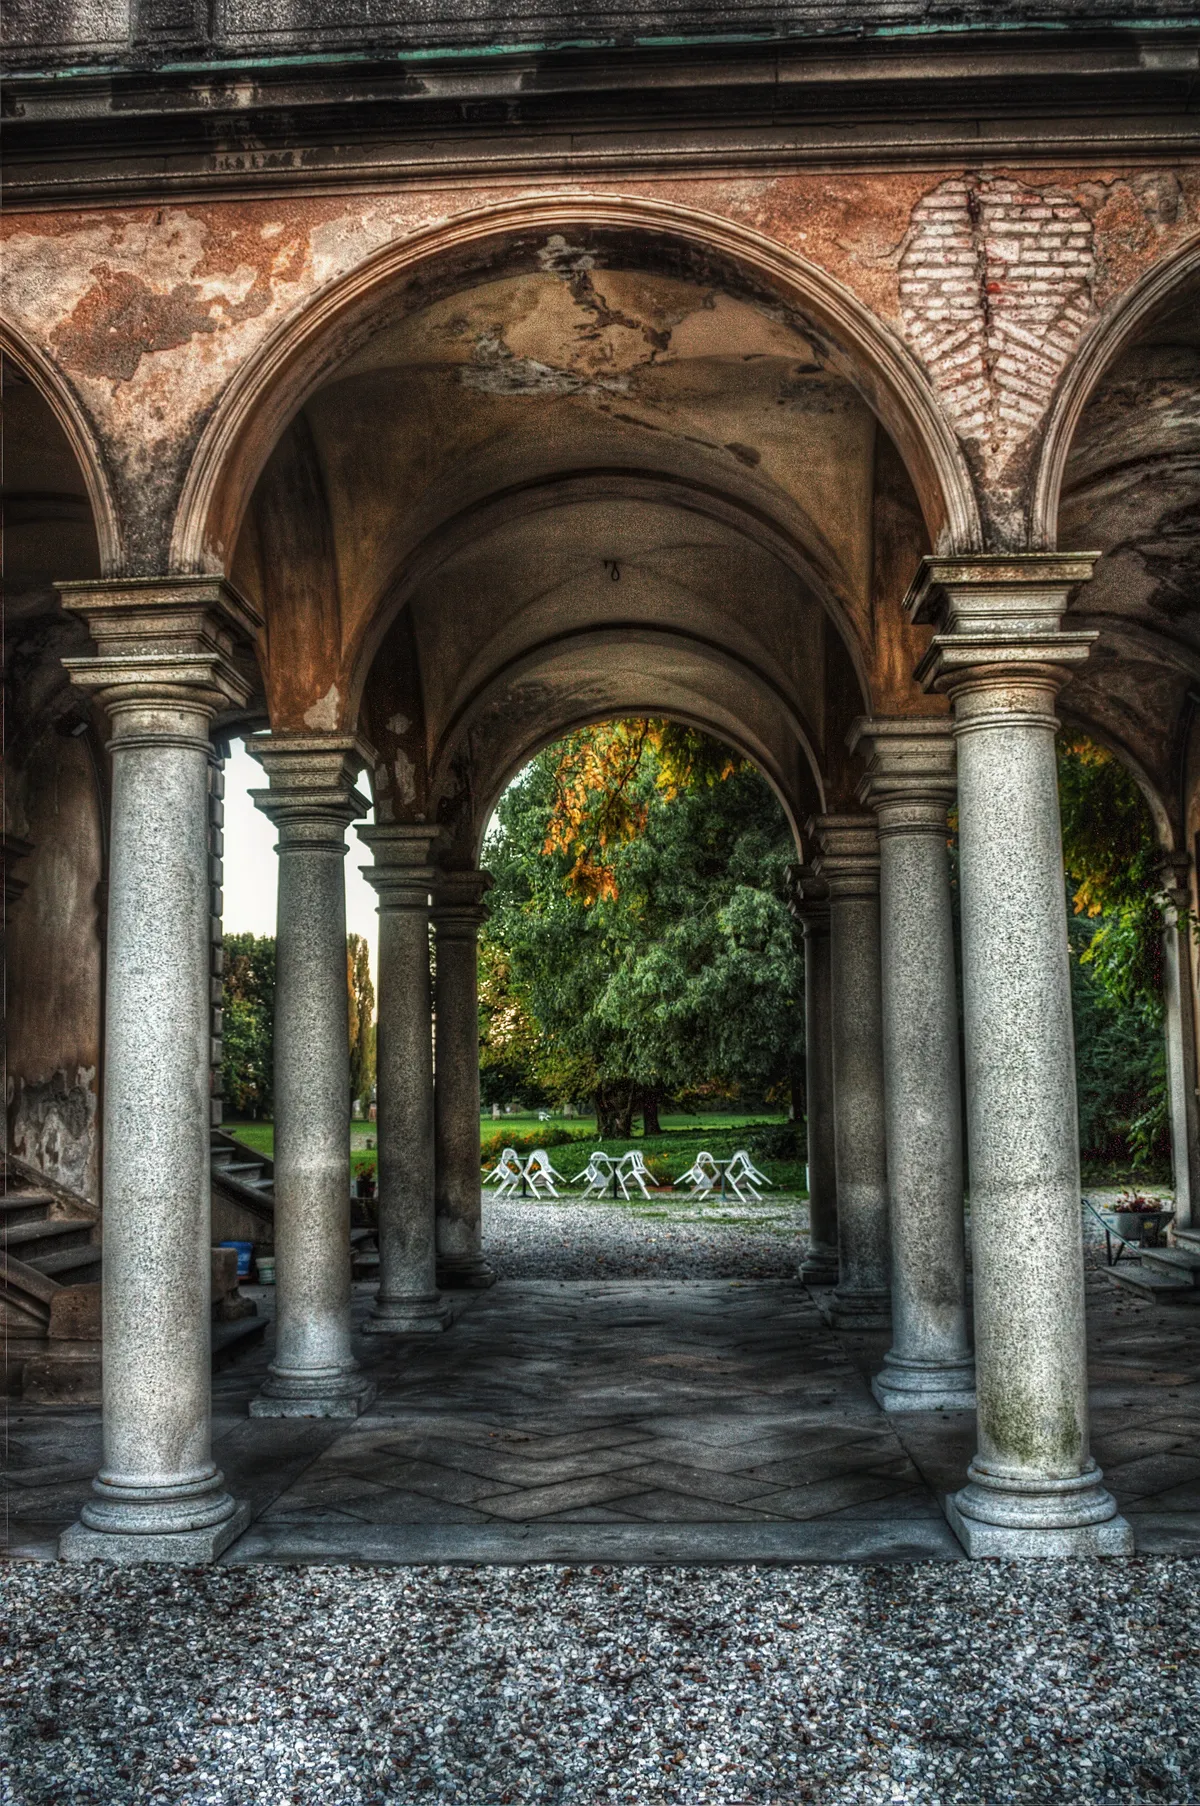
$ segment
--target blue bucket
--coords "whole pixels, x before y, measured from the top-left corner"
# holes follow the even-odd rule
[[[253,1248],[253,1241],[230,1240],[222,1242],[219,1246],[236,1250],[237,1256],[237,1275],[239,1280],[250,1276]]]

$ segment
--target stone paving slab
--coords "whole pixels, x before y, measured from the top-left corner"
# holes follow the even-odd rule
[[[643,1525],[601,1523],[461,1528],[441,1526],[420,1530],[377,1526],[344,1530],[325,1525],[315,1534],[294,1526],[259,1520],[222,1559],[223,1565],[237,1566],[261,1562],[313,1562],[363,1561],[407,1565],[426,1564],[629,1563],[793,1565],[802,1563],[952,1561],[967,1559],[940,1513],[936,1519],[895,1521],[886,1519],[790,1524],[711,1523]]]
[[[454,1329],[416,1344],[361,1338],[358,1356],[380,1390],[371,1414],[352,1423],[249,1419],[245,1412],[270,1358],[270,1341],[214,1380],[214,1447],[232,1493],[250,1503],[255,1522],[227,1560],[681,1560],[780,1561],[945,1558],[958,1552],[941,1512],[940,1496],[961,1484],[976,1440],[973,1413],[943,1412],[888,1418],[868,1390],[888,1338],[828,1330],[803,1288],[784,1280],[628,1280],[506,1281],[484,1295],[456,1295]],[[1094,1447],[1143,1553],[1200,1554],[1200,1325],[1163,1306],[1111,1291],[1094,1271],[1088,1278]],[[4,1472],[9,1553],[45,1560],[86,1497],[101,1451],[98,1412],[10,1405]],[[370,1288],[358,1287],[356,1311],[369,1309]]]

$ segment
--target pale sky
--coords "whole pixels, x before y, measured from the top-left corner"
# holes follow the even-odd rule
[[[274,825],[252,804],[248,791],[267,787],[263,768],[247,754],[242,741],[234,741],[225,767],[224,932],[274,936],[276,930],[277,862]],[[352,827],[347,833],[346,880],[347,928],[367,938],[373,981],[377,982],[377,896],[359,872],[361,866],[370,864],[370,855]]]

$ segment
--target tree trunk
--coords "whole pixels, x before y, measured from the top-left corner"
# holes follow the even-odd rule
[[[642,1111],[645,1136],[658,1136],[661,1132],[659,1117],[660,1094],[657,1088],[650,1088],[642,1092]]]

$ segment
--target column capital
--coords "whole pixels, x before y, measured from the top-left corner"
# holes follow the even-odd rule
[[[953,698],[972,690],[1012,690],[1011,706],[1023,707],[1034,689],[1054,695],[1068,678],[1071,667],[1085,661],[1098,634],[1092,631],[1065,630],[1062,624],[1072,590],[1091,577],[1101,553],[1032,552],[924,558],[904,604],[913,623],[932,623],[938,630],[914,674],[925,689],[945,692]]]
[[[829,933],[830,922],[828,882],[814,874],[811,864],[793,863],[786,867],[789,912],[802,929],[806,938]]]
[[[849,736],[850,751],[861,750],[867,759],[867,769],[857,791],[858,800],[876,813],[880,833],[926,831],[945,834],[947,809],[956,796],[956,748],[951,718],[863,718],[854,723]]]
[[[252,688],[237,659],[252,647],[262,621],[256,610],[221,576],[162,577],[57,583],[64,607],[85,620],[96,647],[95,653],[62,660],[72,682],[93,693],[112,719],[115,739],[124,743],[145,737],[161,740],[180,737],[179,712],[205,718],[191,738],[207,738],[207,720],[227,707],[244,705]]]
[[[484,870],[441,871],[437,873],[434,888],[434,922],[440,934],[474,936],[490,913],[483,899],[494,883],[492,875]]]
[[[325,841],[342,845],[347,824],[370,810],[370,800],[355,788],[355,777],[372,758],[371,748],[355,735],[273,733],[248,737],[245,749],[263,766],[270,788],[249,792],[254,803],[277,825],[283,845]]]
[[[1171,924],[1190,908],[1190,875],[1193,863],[1186,850],[1164,850],[1159,857],[1156,868],[1161,880],[1159,903]]]
[[[380,909],[415,909],[429,914],[435,877],[434,854],[443,836],[440,829],[425,823],[385,823],[359,827],[356,831],[373,856],[374,865],[361,867],[362,874],[380,896]]]
[[[880,867],[877,826],[873,815],[838,814],[812,817],[807,825],[807,833],[817,842],[810,868],[814,877],[825,881],[831,902],[854,897],[873,897],[878,895]]]

